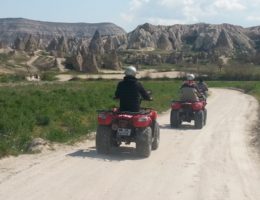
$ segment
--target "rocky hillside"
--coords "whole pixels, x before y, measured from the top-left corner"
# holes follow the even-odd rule
[[[242,27],[228,24],[215,25],[207,24],[182,25],[164,26],[155,26],[147,23],[137,27],[136,29],[128,34],[128,48],[133,49],[140,49],[145,48],[167,50],[180,50],[189,49],[195,51],[203,51],[207,52],[212,51],[222,51],[222,53],[230,54],[241,51],[251,52],[255,52],[256,42],[260,37],[260,28],[258,27],[246,29]]]
[[[14,41],[18,37],[22,38],[27,37],[30,35],[37,39],[40,39],[44,41],[48,41],[56,37],[60,37],[62,36],[68,38],[91,38],[94,34],[96,30],[100,30],[99,31],[101,35],[120,35],[125,34],[125,31],[121,28],[111,23],[60,23],[48,22],[36,21],[27,19],[19,18],[2,18],[0,21],[0,41],[9,43]]]
[[[182,64],[215,63],[219,65],[223,62],[218,58],[232,59],[252,63],[260,64],[260,27],[245,28],[229,24],[223,24],[217,25],[200,23],[189,25],[157,26],[146,23],[139,26],[131,32],[127,33],[121,28],[111,23],[88,24],[84,23],[62,23],[42,22],[18,18],[20,19],[0,19],[0,48],[4,48],[9,44],[15,50],[24,51],[31,55],[38,49],[49,52],[51,56],[61,58],[67,58],[67,64],[68,68],[74,69],[85,72],[98,72],[100,68],[113,69],[121,69],[122,63],[136,65],[140,64],[151,65],[159,65],[163,63],[177,64],[184,65]]]

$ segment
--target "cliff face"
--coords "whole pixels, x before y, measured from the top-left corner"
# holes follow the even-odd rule
[[[12,42],[18,37],[23,38],[29,36],[27,35],[32,35],[34,38],[41,39],[45,42],[57,37],[61,37],[62,36],[66,38],[91,38],[94,34],[96,30],[100,30],[99,31],[101,35],[121,35],[127,33],[123,29],[119,27],[112,23],[60,23],[48,22],[36,21],[27,19],[19,18],[2,18],[0,21],[0,41]]]
[[[207,24],[182,25],[166,26],[155,26],[147,23],[137,27],[136,29],[128,34],[128,48],[133,49],[140,49],[145,48],[167,50],[182,50],[187,47],[192,50],[199,51],[207,51],[220,50],[230,54],[237,50],[242,51],[246,51],[250,52],[255,51],[255,43],[260,37],[260,28],[245,29],[241,27],[228,24],[215,25]]]

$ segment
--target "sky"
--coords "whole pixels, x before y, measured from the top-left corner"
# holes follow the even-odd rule
[[[42,21],[63,22],[83,22],[90,23],[111,22],[123,28],[128,32],[134,30],[137,26],[148,22],[155,25],[164,25],[185,24],[204,23],[219,24],[226,23],[243,26],[243,27],[260,26],[260,0],[40,0],[0,0],[0,18],[14,18],[19,17]]]

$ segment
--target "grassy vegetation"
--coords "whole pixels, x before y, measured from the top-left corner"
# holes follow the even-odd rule
[[[8,61],[11,57],[11,56],[7,54],[2,54],[1,52],[0,57],[0,63],[4,63]]]
[[[38,68],[38,69],[42,71],[46,71],[51,70],[51,69],[57,67],[53,64],[55,63],[55,58],[53,57],[47,57],[45,54],[44,56],[40,56],[37,58],[38,59],[34,61],[33,65]]]
[[[51,141],[62,142],[72,142],[96,129],[96,110],[111,108],[119,104],[113,98],[117,81],[98,81],[80,82],[70,82],[63,84],[53,84],[33,85],[10,87],[0,87],[0,111],[1,115],[0,122],[0,157],[11,154],[16,154],[27,151],[28,145],[33,138],[38,137],[44,138]],[[144,102],[143,106],[148,107],[154,107],[160,111],[165,110],[169,107],[171,99],[177,95],[177,91],[179,86],[179,82],[173,81],[146,81],[144,84],[146,88],[153,91],[154,102]]]
[[[0,75],[0,83],[9,83],[20,82],[25,80],[25,75],[23,74],[7,74],[3,75],[4,74]]]
[[[0,63],[8,65],[12,63],[16,63],[19,64],[25,62],[29,59],[26,53],[20,52],[16,54],[14,53],[0,53]]]
[[[58,73],[54,71],[47,71],[49,72],[45,72],[41,74],[41,80],[44,81],[55,81],[59,78],[56,77]]]
[[[207,79],[210,80],[234,81],[259,81],[260,79],[260,66],[253,65],[249,64],[231,63],[231,64],[224,66],[220,69],[217,65],[213,64],[201,65],[194,65],[176,66],[176,68],[174,69],[184,72],[194,73],[198,75],[207,75]]]
[[[139,65],[139,68],[143,70],[146,69],[154,69],[158,71],[158,72],[171,71],[175,69],[179,69],[179,66],[174,64],[170,64],[164,63],[164,64],[152,66],[146,65]]]

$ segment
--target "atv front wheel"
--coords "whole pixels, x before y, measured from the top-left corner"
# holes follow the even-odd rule
[[[108,126],[101,126],[99,125],[97,129],[96,138],[96,149],[98,153],[102,154],[106,154],[110,153],[111,145],[111,137],[112,131],[110,127]]]
[[[138,130],[136,134],[136,150],[137,154],[143,157],[149,157],[151,153],[152,143],[152,131],[150,127],[146,127],[146,128]]]

